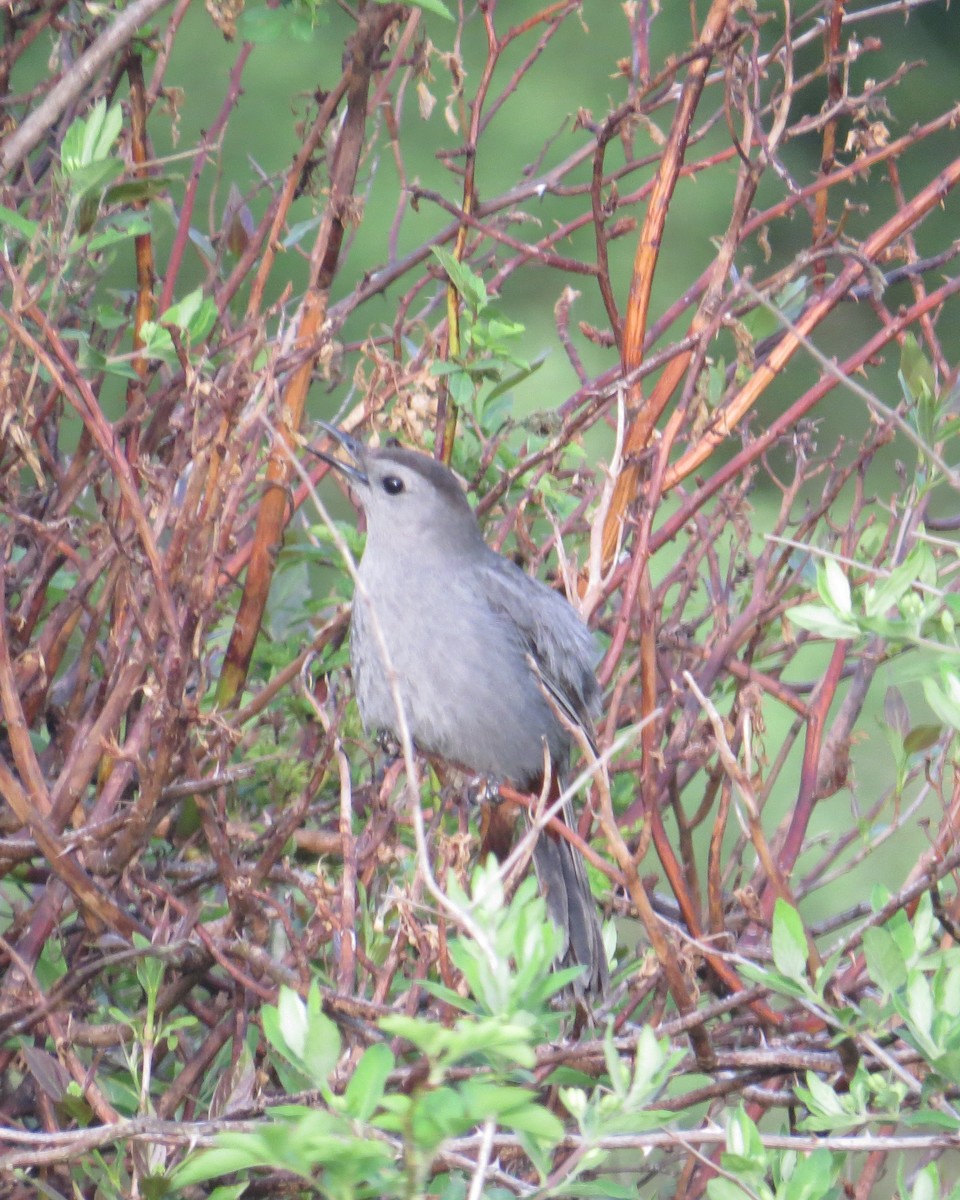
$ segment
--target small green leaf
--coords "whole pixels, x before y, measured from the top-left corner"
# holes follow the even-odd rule
[[[72,121],[65,134],[61,146],[61,162],[64,172],[69,175],[89,162],[86,152],[89,145],[88,129],[91,123],[102,124],[102,117],[106,107],[106,100],[101,98],[94,106],[86,119],[79,117]]]
[[[470,374],[466,370],[461,370],[449,375],[449,390],[451,397],[460,408],[469,409],[472,403],[475,393],[475,386]]]
[[[727,1153],[741,1159],[750,1170],[766,1170],[767,1158],[757,1127],[741,1104],[729,1117],[727,1129]]]
[[[196,288],[167,309],[160,318],[161,324],[173,324],[184,331],[199,309],[203,298],[202,288]]]
[[[916,584],[920,571],[920,563],[912,551],[904,561],[887,575],[865,589],[864,596],[864,610],[867,616],[885,615],[890,608],[898,605],[904,596]]]
[[[787,284],[775,297],[775,303],[782,313],[791,320],[795,320],[802,312],[805,304],[808,288],[808,276],[801,275]]]
[[[863,945],[868,971],[871,979],[888,995],[900,990],[906,984],[907,974],[907,966],[900,948],[886,929],[870,928],[864,932]]]
[[[8,226],[16,230],[29,240],[33,239],[39,228],[38,223],[27,219],[14,210],[0,204],[0,225]]]
[[[795,1167],[786,1183],[777,1193],[778,1200],[825,1200],[834,1194],[836,1180],[839,1174],[843,1160],[841,1156],[832,1154],[824,1148],[804,1156],[798,1156]]]
[[[940,1195],[939,1178],[935,1163],[929,1163],[919,1171],[915,1178],[914,1185],[910,1193],[910,1200],[933,1200]]]
[[[836,560],[827,558],[818,574],[818,589],[824,601],[842,616],[849,616],[852,611],[852,605],[850,585],[844,570]]]
[[[775,967],[787,978],[797,981],[806,980],[807,942],[802,922],[798,912],[782,899],[778,898],[775,906],[771,942],[771,946]]]
[[[860,633],[859,627],[856,623],[839,618],[832,609],[825,606],[814,604],[801,604],[788,609],[785,615],[792,622],[799,627],[833,640],[844,640],[858,637]]]
[[[929,749],[937,743],[943,732],[941,725],[921,725],[913,728],[906,736],[903,743],[904,749],[908,754],[916,754]]]
[[[102,159],[76,167],[69,177],[74,195],[79,197],[87,194],[98,195],[106,189],[123,174],[124,168],[123,163],[117,158]]]
[[[86,253],[95,253],[135,237],[150,233],[151,229],[150,220],[142,213],[124,214],[133,219],[116,222],[111,221],[111,226],[90,239],[86,244]]]
[[[129,324],[130,316],[117,305],[102,304],[94,308],[94,319],[101,328],[108,330],[116,330]]]
[[[501,1117],[501,1123],[513,1131],[526,1134],[552,1147],[557,1145],[564,1136],[564,1125],[548,1108],[532,1101],[508,1112]]]
[[[925,1037],[929,1037],[933,1025],[934,1009],[932,993],[928,980],[920,971],[911,971],[907,985],[907,1001],[910,1018],[915,1031]]]
[[[926,397],[935,396],[936,384],[933,368],[920,346],[914,334],[908,333],[904,336],[901,354],[900,371],[901,381],[907,399],[917,402]]]
[[[86,119],[78,118],[72,123],[65,134],[61,148],[61,161],[65,174],[71,178],[83,169],[108,158],[122,127],[122,111],[119,103],[113,104],[108,111],[105,99],[101,99],[93,107]]]
[[[732,1180],[721,1177],[714,1177],[707,1182],[707,1194],[710,1200],[743,1200],[752,1196],[750,1189],[746,1187],[742,1187]]]
[[[360,1121],[368,1121],[379,1105],[390,1073],[395,1067],[395,1058],[386,1043],[375,1043],[365,1050],[344,1092],[345,1109],[348,1115]]]
[[[322,1011],[319,991],[315,982],[310,988],[306,1004],[293,989],[281,987],[277,1006],[264,1005],[261,1017],[265,1036],[276,1051],[320,1088],[326,1085],[328,1078],[340,1055],[340,1034],[335,1024]]]
[[[926,701],[936,716],[946,724],[955,729],[960,729],[960,701],[956,698],[954,687],[946,688],[933,678],[923,679],[923,688]]]
[[[168,190],[175,177],[157,175],[144,178],[136,178],[123,181],[108,188],[104,196],[105,203],[123,205],[155,198]]]
[[[813,1072],[809,1070],[806,1074],[806,1094],[804,1098],[809,1108],[818,1115],[829,1117],[839,1123],[848,1115],[844,1104],[833,1088]]]
[[[460,262],[448,251],[442,247],[435,246],[430,249],[443,268],[448,277],[469,308],[476,312],[482,310],[488,302],[488,296],[483,280],[465,264]]]

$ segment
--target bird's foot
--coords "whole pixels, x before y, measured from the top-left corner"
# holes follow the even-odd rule
[[[399,741],[391,730],[384,728],[380,728],[375,735],[375,741],[378,748],[383,753],[389,758],[394,759],[400,756],[402,747]]]
[[[501,800],[499,780],[491,776],[479,775],[469,780],[466,786],[466,793],[468,801],[472,804],[499,804]]]

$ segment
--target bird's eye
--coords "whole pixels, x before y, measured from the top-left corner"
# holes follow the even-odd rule
[[[388,494],[394,496],[399,494],[405,490],[405,486],[403,482],[399,477],[392,475],[388,475],[383,478],[382,483],[383,490]]]

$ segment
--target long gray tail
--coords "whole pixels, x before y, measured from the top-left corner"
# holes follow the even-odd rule
[[[562,965],[583,965],[587,970],[572,984],[577,998],[599,998],[605,994],[609,985],[609,976],[596,903],[590,889],[583,859],[565,839],[545,829],[540,832],[532,856],[533,863],[550,917],[566,935],[566,946],[560,961]],[[574,829],[572,808],[565,804],[562,815],[565,823]]]

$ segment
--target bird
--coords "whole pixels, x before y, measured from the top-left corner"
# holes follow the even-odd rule
[[[407,730],[419,750],[494,784],[508,783],[520,791],[539,793],[544,782],[546,749],[550,765],[550,804],[558,798],[569,768],[572,740],[570,726],[581,729],[594,747],[593,720],[599,709],[595,640],[569,601],[487,545],[464,490],[453,471],[427,454],[394,444],[372,449],[332,424],[320,423],[347,458],[319,450],[312,451],[347,478],[366,517],[367,534],[351,613],[350,658],[355,693],[364,729],[402,741],[396,698],[401,700]],[[584,967],[572,986],[578,1001],[605,995],[610,979],[597,907],[589,887],[584,861],[568,840],[548,828],[540,831],[531,856],[549,915],[564,935],[560,964]],[[493,808],[483,845],[502,859],[509,850],[515,813],[506,802]],[[558,816],[573,828],[572,807],[567,800]]]

